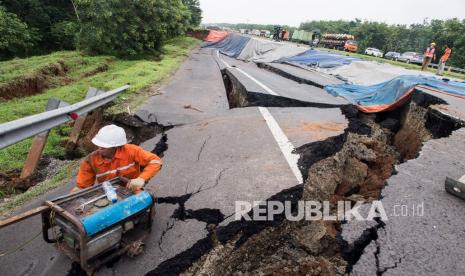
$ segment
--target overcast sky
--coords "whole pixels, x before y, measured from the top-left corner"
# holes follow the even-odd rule
[[[357,18],[383,22],[391,24],[397,23],[402,24],[421,23],[425,18],[432,19],[446,19],[455,17],[463,19],[465,15],[465,0],[386,0],[272,0],[199,0],[203,11],[203,23],[242,23],[275,24],[297,26],[302,22],[310,20],[331,20],[344,19],[349,20]]]

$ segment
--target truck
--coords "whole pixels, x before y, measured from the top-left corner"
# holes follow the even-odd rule
[[[323,34],[319,42],[319,45],[326,48],[330,48],[335,49],[351,52],[357,52],[358,48],[358,44],[353,35],[347,34]]]

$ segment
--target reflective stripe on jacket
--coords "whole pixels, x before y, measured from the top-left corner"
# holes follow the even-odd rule
[[[82,189],[104,181],[112,179],[118,176],[123,176],[132,179],[140,177],[147,181],[157,173],[161,169],[162,161],[158,156],[145,150],[138,146],[130,144],[127,144],[117,149],[112,160],[104,159],[101,155],[96,152],[92,153],[84,159],[81,163],[77,178],[77,186]],[[141,167],[144,167],[143,171],[141,173]]]
[[[433,58],[435,52],[435,48],[429,47],[428,47],[425,52],[425,56],[428,57]]]

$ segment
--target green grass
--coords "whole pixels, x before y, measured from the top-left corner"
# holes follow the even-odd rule
[[[108,70],[89,77],[77,80],[69,84],[44,91],[37,95],[10,100],[0,103],[0,123],[10,121],[34,114],[43,112],[48,99],[54,97],[72,104],[83,100],[89,86],[105,90],[110,90],[127,84],[131,85],[130,89],[121,95],[116,101],[110,112],[122,112],[128,104],[132,109],[149,96],[141,92],[148,86],[160,84],[171,75],[188,55],[191,50],[201,42],[191,37],[179,37],[168,42],[163,49],[161,58],[153,59],[123,60],[108,56],[86,56],[78,52],[60,52],[45,56],[7,61],[0,64],[8,77],[4,77],[5,80],[11,80],[19,76],[33,72],[49,63],[62,59],[69,63],[74,77],[78,76],[105,63],[109,65]],[[32,139],[28,139],[0,151],[0,163],[4,172],[22,168]],[[70,129],[66,124],[52,130],[43,154],[58,157],[64,154],[63,142],[67,139]]]
[[[99,66],[113,61],[115,59],[110,56],[86,56],[76,51],[62,51],[43,56],[39,56],[23,59],[16,59],[0,62],[0,85],[6,84],[17,79],[18,78],[35,74],[43,68],[51,64],[55,64],[61,61],[66,65],[69,71],[68,71],[66,76],[69,78],[78,78],[85,73],[93,70]]]
[[[318,48],[318,50],[331,52],[343,55],[347,55],[355,57],[366,60],[375,61],[389,64],[401,67],[408,69],[419,70],[421,70],[421,65],[413,64],[408,64],[403,62],[390,60],[378,57],[370,56],[357,53],[351,53],[343,51],[336,50],[324,48]],[[465,74],[458,73],[454,72],[449,72],[445,71],[444,76],[452,77],[454,78],[461,79],[465,79]],[[438,69],[432,68],[428,68],[428,72],[436,73]]]

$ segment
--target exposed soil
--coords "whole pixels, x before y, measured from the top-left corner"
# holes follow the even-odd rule
[[[67,160],[61,160],[48,156],[44,156],[40,161],[38,167],[37,172],[30,177],[25,179],[20,179],[19,176],[21,172],[18,170],[11,171],[6,173],[0,173],[0,192],[6,197],[23,192],[36,185],[55,175],[60,168],[68,162]]]
[[[413,103],[411,104],[402,124],[402,128],[398,131],[394,138],[394,145],[397,149],[401,155],[404,160],[416,158],[416,156],[419,152],[424,142],[432,138],[430,132],[424,127],[427,110]]]
[[[332,210],[335,211],[335,202],[339,200],[362,201],[368,202],[379,199],[387,179],[393,174],[395,165],[417,156],[423,143],[432,138],[445,137],[463,124],[453,119],[439,115],[428,107],[435,101],[425,101],[424,97],[414,97],[396,112],[374,115],[366,115],[355,111],[350,107],[344,107],[343,112],[349,120],[349,125],[344,134],[300,147],[296,152],[300,154],[299,166],[306,182],[298,190],[302,188],[297,200],[332,201]],[[383,225],[380,220],[376,226],[368,229],[362,238],[353,244],[347,244],[340,238],[340,222],[308,221],[291,222],[282,218],[269,223],[250,222],[235,222],[217,230],[209,237],[211,249],[207,249],[201,258],[182,273],[186,275],[345,275],[358,259],[370,241],[377,238],[377,229]],[[435,129],[439,121],[442,127],[440,132]],[[227,237],[222,236],[221,232],[228,232]],[[244,232],[249,234],[244,242]],[[250,233],[251,224],[255,230]],[[299,194],[297,190],[292,194]]]
[[[209,30],[192,30],[187,32],[187,35],[198,39],[203,41],[208,35],[209,34]]]
[[[102,72],[108,71],[109,67],[109,65],[105,63],[105,64],[100,65],[96,68],[90,71],[84,73],[79,79],[81,79],[95,75]]]
[[[56,63],[47,65],[34,74],[27,76],[20,77],[9,83],[0,86],[0,98],[7,100],[19,97],[34,95],[39,93],[53,85],[50,80],[54,77],[67,75],[68,68],[64,61],[61,60]]]
[[[107,60],[107,63],[102,64],[94,69],[84,73],[76,79],[71,78],[68,74],[69,68],[64,61],[61,60],[56,63],[50,64],[44,67],[33,74],[28,76],[22,76],[6,84],[0,85],[0,98],[7,100],[15,98],[29,96],[41,93],[43,91],[49,88],[63,85],[67,85],[75,81],[89,77],[108,70],[111,60]]]

